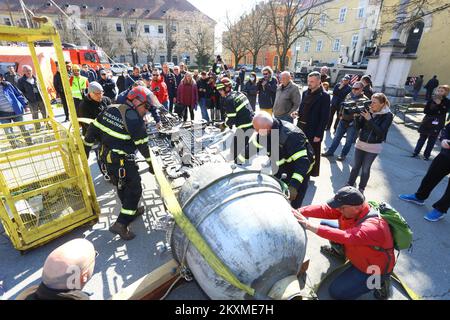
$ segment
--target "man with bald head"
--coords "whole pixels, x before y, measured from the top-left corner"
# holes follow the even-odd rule
[[[280,74],[280,83],[277,88],[275,100],[273,108],[273,115],[278,119],[286,121],[293,123],[293,119],[290,114],[299,109],[301,98],[299,87],[292,81],[290,73],[287,71],[285,71]]]
[[[34,286],[24,290],[15,300],[89,300],[89,295],[82,291],[83,288],[93,274],[95,264],[96,252],[92,243],[85,239],[79,239],[72,240],[60,246],[51,252],[44,263],[42,277],[42,281],[39,286]]]
[[[321,81],[322,83],[326,82],[330,83],[331,79],[329,75],[329,68],[326,66],[322,66],[320,70]]]
[[[289,200],[295,209],[297,205],[301,205],[307,190],[310,172],[313,164],[313,150],[304,133],[297,127],[291,123],[283,120],[275,119],[268,113],[263,111],[256,114],[253,119],[253,126],[256,132],[250,139],[248,148],[266,149],[268,157],[270,156],[272,164],[272,173],[276,178],[281,179],[284,173],[287,177],[283,181],[289,190],[290,196]],[[242,153],[237,158],[242,164],[247,160]],[[253,152],[246,150],[245,154],[248,155]]]

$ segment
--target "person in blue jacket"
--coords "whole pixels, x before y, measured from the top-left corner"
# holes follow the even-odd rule
[[[5,124],[15,122],[23,122],[23,115],[28,106],[28,101],[18,89],[10,83],[4,80],[3,74],[0,74],[0,123]],[[14,134],[12,126],[7,128],[3,128],[12,147],[17,148],[18,144],[17,138]],[[29,133],[24,125],[18,125],[21,131],[27,145],[31,145],[32,141]]]

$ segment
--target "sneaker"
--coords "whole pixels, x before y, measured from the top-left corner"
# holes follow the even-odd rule
[[[400,194],[399,197],[402,200],[412,202],[418,205],[424,205],[425,200],[420,200],[416,198],[415,194]]]
[[[136,235],[132,232],[129,230],[128,226],[126,226],[120,223],[116,222],[109,228],[109,231],[115,234],[119,234],[122,239],[127,241],[130,240],[134,239]]]
[[[341,155],[337,157],[337,160],[340,161],[344,161],[346,158],[346,156]]]
[[[424,217],[425,220],[432,222],[436,222],[444,218],[444,213],[441,212],[436,209],[434,209],[426,215]]]
[[[326,157],[332,157],[333,155],[333,154],[326,152],[322,153],[321,152],[321,156]]]
[[[345,258],[345,254],[343,248],[343,246],[338,244],[332,243],[329,245],[324,245],[320,247],[320,252],[327,256],[332,257],[338,258],[339,259],[343,259]]]

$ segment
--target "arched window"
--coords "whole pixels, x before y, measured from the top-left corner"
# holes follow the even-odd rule
[[[406,49],[405,47],[404,53],[416,53],[418,48],[423,31],[424,26],[424,22],[420,21],[419,21],[409,30],[408,37],[406,44]]]

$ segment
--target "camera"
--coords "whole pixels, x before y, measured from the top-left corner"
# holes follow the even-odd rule
[[[342,103],[343,113],[348,115],[359,114],[364,111],[369,111],[371,103],[371,100],[356,100],[358,101],[354,101],[344,102]]]

